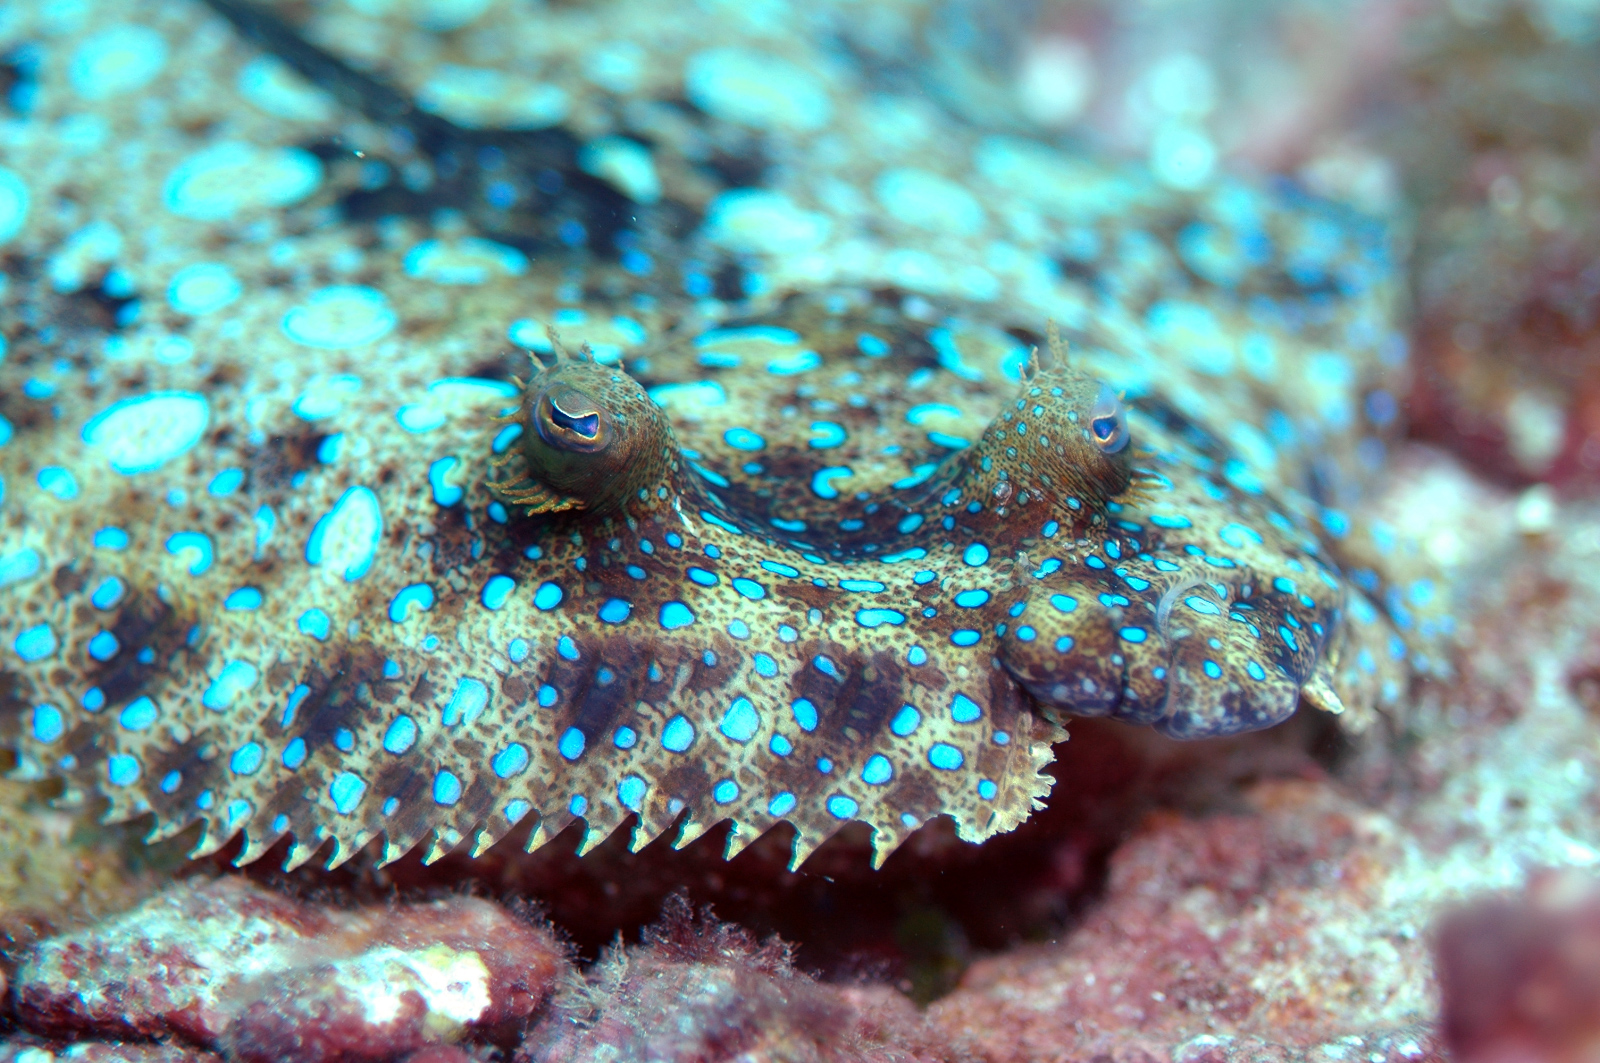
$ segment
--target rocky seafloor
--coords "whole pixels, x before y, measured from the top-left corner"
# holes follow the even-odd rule
[[[1588,1060],[1600,1053],[1600,498],[1600,14],[1582,3],[816,4],[367,0],[265,4],[42,0],[0,6],[0,726],[10,777],[0,783],[0,1060],[507,1060]],[[800,845],[807,809],[759,836],[690,811],[677,849],[616,767],[562,815],[444,818],[430,842],[401,853],[336,820],[389,784],[408,692],[385,691],[459,599],[504,618],[492,543],[520,527],[464,470],[491,452],[493,402],[550,326],[644,381],[745,508],[792,503],[805,518],[894,491],[975,441],[1048,321],[1140,411],[1164,396],[1239,454],[1222,487],[1299,497],[1346,571],[1372,560],[1374,602],[1411,647],[1394,689],[1347,684],[1342,715],[1311,696],[1287,722],[1256,732],[1182,742],[1118,720],[1066,718],[1043,809],[977,845],[964,839],[973,785],[885,805],[921,824],[882,849],[868,802],[879,758],[847,763],[854,788],[815,798],[830,835]],[[326,676],[368,667],[326,649],[362,625],[382,649],[357,709],[311,734],[317,786],[267,795],[254,781],[306,759],[281,708],[301,679],[207,647],[280,642]],[[683,339],[774,321],[795,293],[823,293],[918,354],[904,372],[866,347],[810,364],[768,333],[699,347]],[[396,558],[422,541],[459,568],[427,580],[380,552],[311,546],[352,483],[378,483],[389,455],[409,463],[380,495]],[[181,446],[187,397],[125,440],[96,436],[91,414],[150,395],[197,396],[210,419]],[[954,675],[963,636],[880,608],[840,645],[919,635]],[[479,798],[473,774],[448,765],[392,792],[438,818]],[[526,778],[510,751],[488,735],[461,755],[483,780]],[[229,721],[225,755],[178,756],[196,719]],[[735,657],[767,607],[748,594],[714,651]],[[616,730],[615,749],[673,748],[666,719]],[[457,639],[467,662],[493,660],[507,698],[518,652]],[[107,580],[166,588],[112,622]],[[218,616],[204,641],[166,624],[197,601]],[[269,723],[224,713],[257,687],[273,696]],[[738,795],[763,784],[758,761],[733,759],[725,781]],[[746,715],[700,726],[736,758]],[[578,762],[563,716],[541,755]],[[1289,263],[1251,251],[1258,215]],[[755,728],[777,727],[753,686]],[[897,779],[919,769],[886,744]]]

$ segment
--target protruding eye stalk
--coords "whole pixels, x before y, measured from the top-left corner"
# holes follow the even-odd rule
[[[535,427],[540,437],[552,447],[570,452],[595,453],[609,445],[611,434],[607,416],[596,402],[581,390],[564,384],[557,384],[548,388],[539,398],[535,408]]]
[[[1120,452],[1127,446],[1130,436],[1125,407],[1115,392],[1103,382],[1089,416],[1089,434],[1094,443],[1104,454],[1111,455]]]

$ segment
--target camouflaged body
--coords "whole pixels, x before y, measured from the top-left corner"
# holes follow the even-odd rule
[[[525,821],[536,846],[581,818],[588,849],[635,815],[635,846],[678,824],[680,844],[731,818],[730,853],[780,821],[794,824],[796,863],[847,821],[870,823],[879,862],[929,817],[949,814],[970,841],[1016,826],[1049,790],[1043,769],[1066,715],[1112,715],[1192,738],[1270,725],[1306,698],[1363,726],[1403,695],[1423,639],[1446,629],[1364,561],[1347,573],[1339,556],[1381,557],[1386,544],[1343,514],[1380,466],[1403,355],[1393,336],[1394,268],[1383,231],[1328,205],[1227,181],[1195,193],[1162,189],[1141,173],[1013,138],[979,138],[954,123],[918,161],[1012,222],[1006,251],[994,231],[931,230],[890,211],[872,221],[874,245],[835,218],[837,254],[735,245],[712,221],[680,238],[656,272],[574,251],[542,250],[516,271],[447,218],[435,229],[340,220],[359,178],[333,165],[299,206],[253,201],[226,219],[182,214],[170,174],[199,145],[204,115],[249,111],[224,92],[182,98],[188,119],[145,134],[137,167],[95,159],[68,173],[48,137],[18,148],[35,204],[72,193],[90,212],[34,213],[8,253],[9,354],[1,364],[0,510],[0,732],[26,772],[61,774],[120,819],[153,812],[158,836],[203,820],[202,853],[245,833],[244,861],[292,834],[291,864],[331,841],[334,864],[381,834],[387,859],[423,843],[435,857],[466,841],[477,851]],[[491,462],[515,451],[526,357],[506,341],[549,347],[523,320],[550,322],[655,403],[676,447],[647,478],[670,493],[639,512],[521,514],[490,493]],[[1044,485],[1039,444],[1070,430],[1048,374],[1024,372],[1051,318],[1070,342],[1070,372],[1126,390],[1144,489],[1117,502]],[[85,291],[58,283],[77,226],[93,215],[131,233],[117,265],[154,294],[138,329],[110,325]],[[224,259],[243,291],[224,311],[187,317],[157,304],[174,268],[200,258]],[[211,28],[179,45],[186,76],[222,86],[251,50]],[[664,133],[657,146],[664,204],[704,203],[693,143]],[[761,135],[793,163],[773,180],[793,200],[809,196],[808,127],[778,124]],[[738,304],[686,298],[682,287],[724,262],[774,293]],[[834,82],[832,137],[861,141],[848,166],[868,166],[874,124]],[[471,283],[418,268],[419,237],[479,269]],[[234,131],[285,151],[318,132],[243,118]],[[131,130],[135,108],[115,98],[96,106]],[[799,33],[778,46],[804,67],[809,38]],[[42,91],[43,111],[83,106]],[[265,251],[263,225],[294,253]],[[175,335],[193,355],[165,357]],[[308,322],[344,338],[320,343]]]

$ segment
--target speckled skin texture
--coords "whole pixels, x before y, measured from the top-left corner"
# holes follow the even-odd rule
[[[1378,229],[1305,198],[1228,183],[1193,195],[1031,142],[968,139],[926,159],[952,176],[885,174],[877,192],[902,230],[900,251],[818,261],[728,236],[727,207],[679,245],[678,277],[634,259],[483,243],[448,213],[409,251],[403,218],[358,226],[355,172],[317,169],[296,147],[262,148],[251,172],[288,175],[219,209],[220,177],[189,181],[196,143],[166,145],[159,164],[123,182],[127,217],[172,217],[173,233],[128,268],[167,276],[178,245],[220,241],[244,292],[226,310],[201,312],[174,286],[165,340],[152,325],[131,340],[22,330],[0,372],[13,439],[1,451],[6,730],[28,772],[66,775],[76,795],[103,793],[116,819],[154,812],[158,837],[203,820],[202,854],[244,832],[244,862],[291,835],[290,865],[330,843],[335,864],[381,835],[387,860],[421,843],[434,858],[466,842],[477,852],[531,816],[535,846],[582,818],[587,850],[636,813],[635,847],[679,823],[679,845],[731,818],[730,853],[782,820],[794,824],[796,864],[846,821],[870,823],[878,863],[928,818],[946,814],[974,842],[1022,822],[1049,788],[1044,766],[1064,715],[1111,715],[1193,738],[1272,725],[1306,699],[1361,726],[1400,695],[1415,662],[1359,587],[1387,589],[1363,564],[1346,579],[1334,553],[1363,549],[1341,512],[1384,447],[1383,389],[1398,372],[1389,253]],[[908,266],[928,227],[905,203],[965,203],[959,180],[997,200],[1028,201],[1056,245],[1057,289],[1018,281],[1003,299],[969,272],[955,289]],[[628,440],[622,456],[552,446],[537,422],[552,372],[579,386],[563,431],[595,412]],[[551,367],[518,390],[529,363],[500,337],[528,303],[600,359]],[[51,319],[100,243],[80,234],[74,255],[31,266],[8,292],[24,322]],[[776,293],[733,306],[685,300],[668,279],[698,290],[693,254],[744,268]],[[293,230],[291,253],[326,263],[284,279],[248,247],[251,219]],[[412,116],[416,144],[488,135]],[[666,206],[642,213],[632,249],[666,237]],[[1051,319],[1060,320],[1071,351],[1029,362]],[[194,64],[226,64],[225,49],[209,38],[185,45]],[[1128,443],[1112,454],[1094,436],[1107,410]],[[871,135],[840,96],[839,135]],[[43,255],[51,240],[39,218],[22,245]],[[518,345],[554,350],[535,330],[512,327]]]

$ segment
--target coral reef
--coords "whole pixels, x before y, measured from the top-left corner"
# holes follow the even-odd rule
[[[836,1060],[845,1063],[935,1063],[949,1058],[937,1034],[902,997],[885,987],[842,988],[818,984],[792,968],[787,946],[775,940],[759,947],[747,932],[715,921],[708,912],[697,916],[677,894],[668,903],[661,923],[647,930],[640,946],[610,950],[582,981],[567,986],[547,1017],[531,1031],[516,1057],[525,1063],[565,1063],[603,1058],[660,1060],[664,1063],[745,1059]]]
[[[1438,964],[1443,1000],[1441,1026],[1454,1058],[1472,1063],[1518,1059],[1573,1061],[1593,1058],[1600,1043],[1600,895],[1589,878],[1569,873],[1545,875],[1533,881],[1524,897],[1486,900],[1444,918],[1438,930]]]
[[[168,1038],[214,1049],[236,1060],[383,1060],[470,1035],[479,1039],[514,1038],[522,1022],[545,1002],[566,962],[562,949],[547,933],[518,920],[497,906],[471,898],[345,912],[288,899],[233,877],[180,884],[105,922],[37,944],[22,957],[13,986],[16,1016],[32,1031],[65,1037]]]

